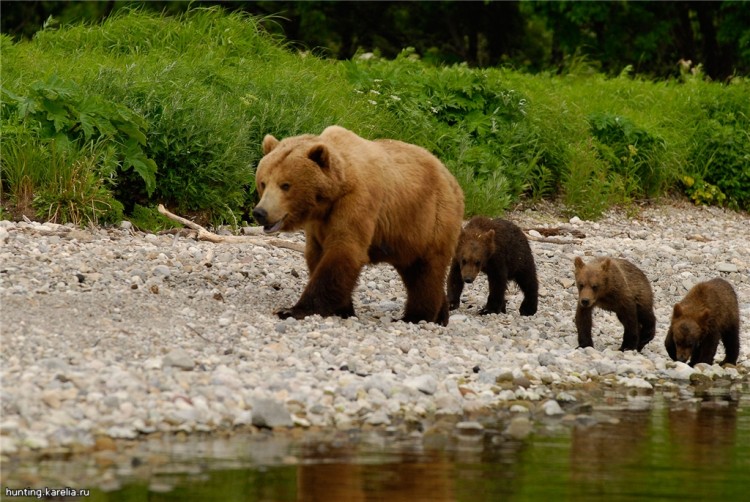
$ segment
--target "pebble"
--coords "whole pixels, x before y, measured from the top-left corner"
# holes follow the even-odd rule
[[[296,304],[308,277],[303,255],[292,250],[240,244],[216,244],[179,237],[145,234],[124,223],[116,227],[84,230],[66,226],[0,221],[0,301],[3,309],[2,420],[0,424],[0,449],[4,456],[60,448],[100,448],[105,454],[117,438],[134,439],[150,433],[183,433],[230,430],[234,427],[307,428],[399,427],[404,423],[448,420],[468,442],[486,426],[474,421],[477,411],[497,410],[506,416],[501,437],[521,440],[533,432],[534,419],[587,424],[597,420],[574,411],[588,403],[587,393],[615,387],[641,398],[664,386],[679,399],[694,400],[693,386],[746,388],[750,371],[750,331],[741,328],[740,358],[735,368],[671,362],[663,345],[673,307],[694,283],[721,275],[732,283],[740,298],[742,326],[750,326],[750,248],[745,243],[750,220],[746,214],[687,206],[649,206],[634,219],[613,210],[596,223],[573,217],[568,221],[587,235],[572,245],[531,241],[539,276],[540,304],[536,316],[519,316],[522,293],[512,283],[507,294],[507,314],[478,316],[488,294],[485,275],[465,287],[460,308],[451,312],[448,327],[399,323],[405,300],[403,284],[392,267],[384,265],[365,267],[353,296],[356,318],[279,319],[273,312]],[[594,312],[594,348],[578,349],[574,315],[577,298],[572,263],[575,256],[593,257],[605,254],[627,258],[644,269],[654,288],[658,336],[640,352],[619,352],[623,328],[612,313]],[[566,223],[556,214],[528,211],[506,215],[524,228]],[[302,233],[275,236],[299,243],[305,242]]]
[[[555,400],[550,400],[542,403],[542,408],[546,416],[554,416],[561,415],[564,413],[558,402]]]
[[[185,370],[191,370],[195,367],[195,362],[192,356],[186,351],[182,349],[174,349],[167,354],[163,359],[163,366],[174,367]]]

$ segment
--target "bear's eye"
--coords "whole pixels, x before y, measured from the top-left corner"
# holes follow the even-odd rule
[[[263,182],[261,182],[260,185],[259,184],[261,190],[265,190],[265,186],[267,185]]]
[[[599,287],[598,285],[592,285],[592,289],[593,291],[597,291]]]
[[[462,265],[466,265],[467,264],[467,260],[466,259],[462,259],[461,262]]]
[[[289,191],[290,187],[290,184],[288,183],[282,183],[280,186],[281,190],[287,192],[285,191]]]
[[[475,266],[479,267],[480,265],[480,261],[478,260],[476,261],[475,262]]]
[[[582,290],[584,286],[583,283],[578,283],[577,286],[579,290]]]

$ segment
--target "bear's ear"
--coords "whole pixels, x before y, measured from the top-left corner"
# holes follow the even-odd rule
[[[266,155],[272,151],[279,144],[279,140],[270,134],[265,136],[262,143],[262,147],[264,155]]]
[[[580,257],[576,257],[574,261],[574,265],[576,270],[579,270],[585,266],[583,265],[585,265],[583,261]]]
[[[673,312],[673,318],[679,318],[682,314],[682,309],[679,303],[678,303],[674,305]]]
[[[495,235],[495,231],[493,228],[482,234],[482,238],[491,242],[494,241]]]
[[[611,262],[612,261],[608,258],[607,258],[601,262],[601,268],[602,272],[607,272],[610,266]]]
[[[320,166],[321,168],[326,169],[330,166],[330,156],[328,150],[325,145],[321,144],[317,144],[310,149],[308,153],[308,158]]]

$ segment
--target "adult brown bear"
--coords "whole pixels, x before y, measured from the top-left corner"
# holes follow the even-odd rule
[[[304,229],[306,238],[305,256],[309,272],[309,281],[299,301],[294,306],[277,311],[280,318],[294,317],[299,319],[312,314],[347,317],[354,315],[352,294],[363,266],[369,263],[385,262],[394,266],[406,284],[407,298],[403,320],[416,323],[422,320],[446,325],[450,316],[444,287],[447,271],[460,233],[464,207],[463,193],[455,178],[437,158],[421,147],[393,140],[369,141],[339,126],[330,126],[319,135],[302,135],[279,140],[268,134],[263,141],[263,154],[256,175],[256,184],[261,199],[252,214],[268,233]]]

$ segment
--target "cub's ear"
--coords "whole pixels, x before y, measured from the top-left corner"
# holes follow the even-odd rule
[[[601,266],[601,270],[604,272],[607,272],[611,264],[611,260],[608,258],[607,258],[602,262]]]
[[[270,134],[265,136],[262,143],[262,147],[264,155],[266,155],[272,151],[279,144],[279,140]]]
[[[482,234],[482,238],[489,241],[494,241],[495,235],[495,229],[491,229]]]
[[[330,154],[326,146],[322,144],[317,144],[312,147],[308,152],[308,158],[320,166],[321,168],[326,169],[330,166]]]
[[[580,257],[576,257],[574,261],[574,265],[576,270],[579,270],[584,267],[585,263],[583,261]]]
[[[673,318],[678,318],[682,316],[682,309],[680,304],[678,303],[674,305],[673,312]]]

